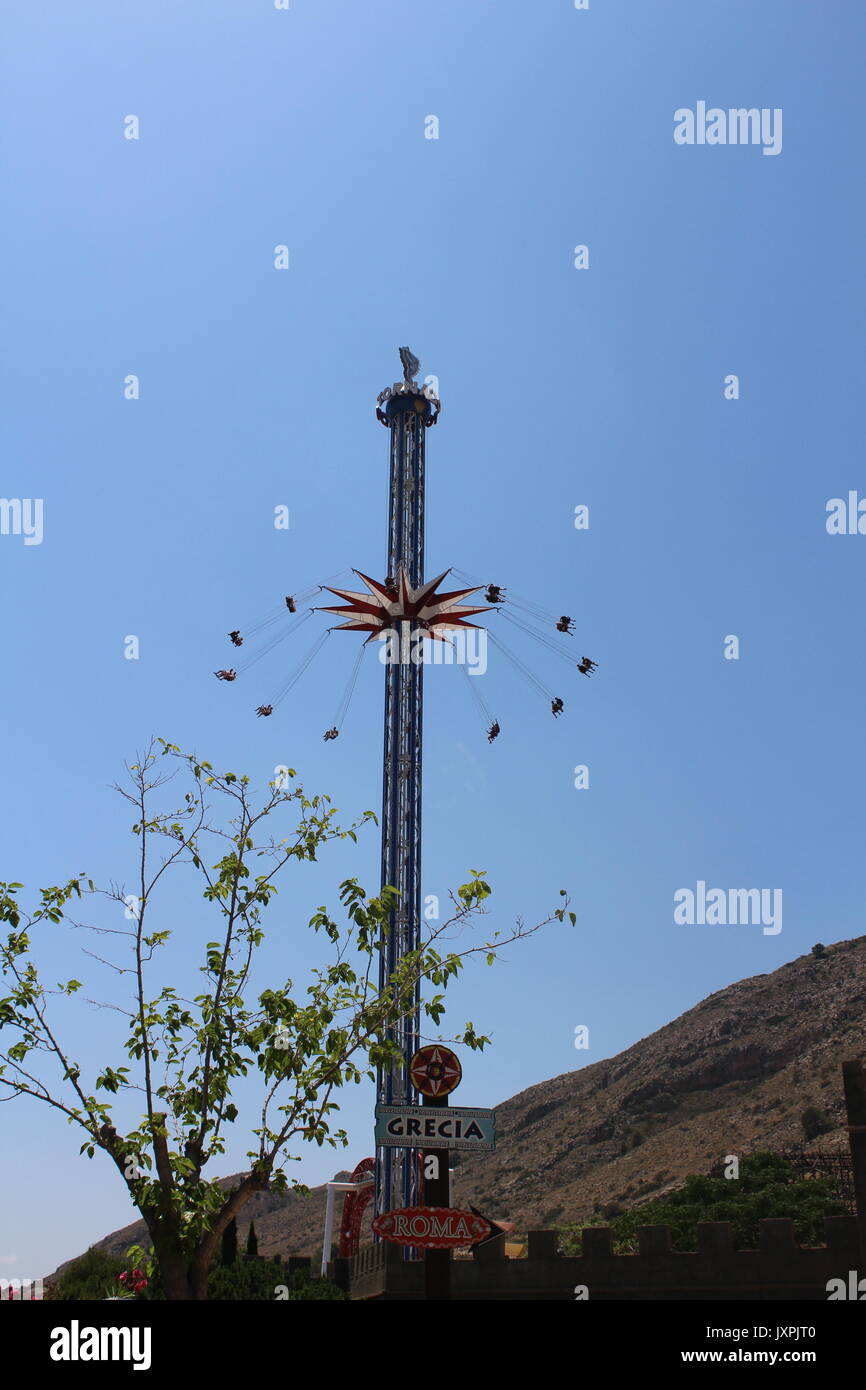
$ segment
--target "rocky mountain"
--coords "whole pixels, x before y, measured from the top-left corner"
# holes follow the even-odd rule
[[[866,936],[813,951],[768,974],[745,979],[712,995],[663,1028],[614,1057],[537,1084],[497,1106],[497,1150],[484,1156],[455,1155],[454,1205],[473,1204],[487,1215],[513,1221],[519,1231],[616,1212],[680,1184],[688,1174],[708,1171],[721,1157],[762,1148],[847,1150],[840,1062],[866,1053]],[[240,1242],[254,1219],[261,1255],[321,1254],[326,1189],[318,1187],[307,1197],[258,1194],[238,1221]],[[145,1237],[143,1223],[135,1223],[97,1242],[99,1247],[118,1254]],[[816,1110],[821,1134],[806,1141],[802,1116]]]

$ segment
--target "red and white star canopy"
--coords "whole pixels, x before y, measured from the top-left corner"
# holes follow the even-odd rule
[[[401,568],[394,586],[390,587],[354,570],[367,587],[367,593],[325,587],[327,591],[346,601],[346,607],[324,607],[318,610],[336,614],[349,619],[337,626],[337,630],[346,629],[370,632],[367,641],[404,621],[412,622],[434,640],[448,641],[443,630],[481,626],[466,620],[471,616],[491,611],[486,607],[459,607],[461,600],[478,591],[482,586],[436,594],[437,588],[451,571],[446,571],[414,590],[409,584],[405,572]]]

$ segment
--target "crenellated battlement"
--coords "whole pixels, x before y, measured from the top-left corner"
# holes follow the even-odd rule
[[[764,1300],[827,1301],[829,1280],[842,1279],[847,1287],[859,1261],[857,1218],[843,1215],[824,1220],[826,1245],[802,1248],[795,1243],[794,1224],[788,1217],[761,1220],[758,1249],[737,1250],[730,1222],[699,1223],[697,1252],[683,1253],[673,1250],[671,1228],[666,1225],[640,1227],[638,1254],[614,1254],[611,1227],[584,1228],[581,1256],[559,1255],[557,1230],[530,1231],[525,1257],[506,1257],[504,1236],[484,1243],[468,1258],[455,1258],[452,1267],[452,1297],[459,1300],[494,1299],[597,1301],[618,1300]],[[339,1262],[353,1299],[423,1299],[423,1262],[403,1260],[400,1247],[383,1243],[364,1247],[352,1261]]]

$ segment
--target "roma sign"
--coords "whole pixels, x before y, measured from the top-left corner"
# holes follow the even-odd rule
[[[372,1223],[373,1233],[390,1242],[427,1248],[442,1249],[471,1245],[487,1237],[492,1229],[489,1222],[471,1212],[443,1207],[412,1207],[389,1211],[375,1218]]]

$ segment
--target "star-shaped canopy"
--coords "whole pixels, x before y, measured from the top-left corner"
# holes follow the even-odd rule
[[[358,571],[354,571],[367,587],[367,593],[325,587],[327,591],[346,601],[347,607],[324,607],[319,610],[347,617],[347,621],[337,625],[338,629],[347,629],[370,632],[367,642],[404,621],[411,621],[434,640],[448,641],[443,630],[479,626],[465,620],[474,615],[491,611],[485,607],[459,607],[460,600],[477,591],[483,586],[441,593],[435,591],[451,571],[446,571],[414,590],[409,584],[402,566],[394,586],[387,586]]]

